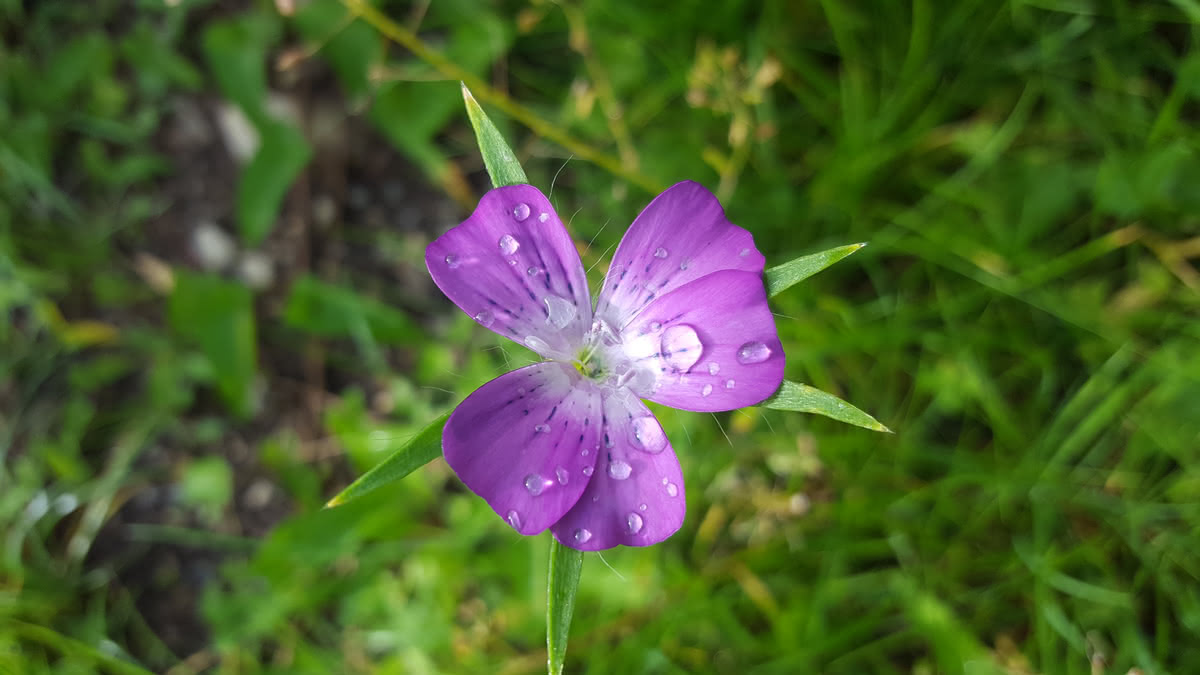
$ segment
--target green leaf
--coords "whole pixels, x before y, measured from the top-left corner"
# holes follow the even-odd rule
[[[360,477],[326,503],[326,507],[334,507],[355,499],[402,478],[433,460],[441,454],[441,440],[443,427],[451,413],[447,412],[437,418],[410,440],[375,467]]]
[[[212,367],[218,391],[234,413],[244,417],[252,413],[252,385],[256,370],[256,341],[252,294],[245,286],[216,277],[179,272],[168,306],[169,322],[175,331],[198,346]]]
[[[776,295],[797,283],[817,273],[864,247],[867,243],[858,243],[826,250],[821,252],[800,257],[787,262],[765,270],[764,274],[769,297]]]
[[[311,158],[311,151],[302,134],[291,126],[278,122],[264,119],[258,126],[261,144],[256,154],[243,172],[238,187],[237,217],[243,240],[252,247],[260,244],[270,231],[278,215],[281,203],[289,188]]]
[[[759,405],[771,409],[812,413],[823,415],[839,421],[877,431],[891,433],[891,430],[863,411],[835,396],[810,386],[785,380],[780,388],[775,394]]]
[[[528,179],[511,149],[503,137],[471,94],[464,82],[462,92],[466,108],[471,122],[489,175],[495,187],[528,183]]]
[[[562,544],[551,536],[551,544],[547,593],[547,631],[548,671],[550,675],[558,675],[562,672],[566,653],[570,625],[575,605],[575,599],[581,573],[583,553]]]
[[[296,280],[292,287],[284,312],[284,319],[287,324],[305,332],[325,337],[359,337],[360,326],[366,326],[373,340],[386,344],[401,344],[413,342],[420,336],[420,332],[406,314],[386,304],[360,294],[348,288],[325,282],[310,276],[305,276]]]

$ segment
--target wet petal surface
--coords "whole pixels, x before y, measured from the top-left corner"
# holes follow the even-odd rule
[[[755,247],[751,233],[729,221],[716,197],[699,183],[687,181],[674,185],[654,199],[633,222],[617,249],[597,301],[596,314],[618,328],[623,327],[646,306],[658,298],[692,281],[721,270],[741,270],[761,274],[765,260]]]
[[[521,534],[537,534],[561,518],[579,499],[596,467],[602,418],[600,392],[569,365],[551,362],[535,364],[502,375],[478,388],[457,407],[446,423],[442,442],[445,459],[465,485],[488,502],[498,515]]]
[[[682,524],[686,510],[682,475],[676,456],[658,422],[644,404],[627,390],[604,390],[603,433],[600,440],[601,455],[594,469],[594,475],[576,505],[551,528],[556,538],[567,546],[581,550],[604,550],[618,545],[645,546],[662,541],[677,531]]]
[[[480,324],[550,358],[569,358],[581,343],[583,335],[591,323],[591,307],[585,274],[576,248],[546,197],[530,184],[497,188],[484,195],[472,216],[431,243],[426,250],[426,264],[436,285],[457,305]]]
[[[782,383],[785,360],[760,274],[740,271],[721,271],[694,281],[656,300],[645,308],[625,329],[626,354],[634,363],[655,373],[656,379],[645,397],[658,403],[681,409],[706,412],[730,410],[756,404],[773,394]]]

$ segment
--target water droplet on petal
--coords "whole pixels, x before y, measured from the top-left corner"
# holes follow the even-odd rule
[[[747,248],[743,248],[739,253],[739,256],[744,257],[750,254],[751,249]]]
[[[769,347],[763,343],[755,341],[743,344],[737,351],[737,360],[744,365],[759,363],[768,359],[772,353]]]
[[[668,251],[662,247],[658,247],[654,253],[654,257],[661,259],[668,257]]]
[[[447,254],[444,259],[445,264],[451,269],[456,269],[459,265],[458,255],[453,254]]]
[[[639,505],[639,510],[643,511],[643,512],[647,510],[648,506],[647,504],[643,503]]]
[[[718,363],[714,362],[710,362],[707,367],[708,373],[715,376],[719,373],[720,367]]]
[[[545,424],[539,424],[535,426],[535,431],[538,433],[549,433],[551,429],[549,425]]]
[[[667,483],[666,490],[669,496],[674,497],[678,496],[678,490],[677,486],[673,483]]]
[[[536,266],[532,266],[527,269],[527,274],[530,276],[535,276],[542,271]]]
[[[692,327],[685,324],[677,324],[669,327],[664,331],[661,343],[661,352],[667,363],[677,371],[686,371],[700,359],[703,347],[696,332]]]
[[[506,516],[507,522],[515,529],[520,529],[521,525],[521,520],[518,512],[514,510],[509,510]]]
[[[591,476],[594,472],[594,468],[590,466],[587,466],[582,469],[583,476]]]
[[[592,537],[592,533],[588,530],[584,528],[579,528],[573,533],[573,537],[576,543],[583,544],[590,540]]]
[[[680,271],[686,271],[689,267],[691,261],[688,259],[684,259],[679,266]]]
[[[543,212],[538,217],[538,221],[542,223],[545,223],[549,218],[549,213]]]
[[[539,496],[547,486],[545,479],[537,473],[526,475],[524,481],[524,485],[527,491],[533,496]]]
[[[667,439],[660,425],[652,415],[636,418],[632,423],[634,438],[639,447],[649,453],[659,453],[666,447]]]
[[[649,324],[649,328],[652,333],[657,333],[662,330],[662,323],[658,321],[654,321]]]
[[[502,254],[507,255],[512,255],[519,249],[520,245],[518,241],[510,234],[504,234],[498,241],[499,248]]]
[[[609,462],[608,471],[608,475],[615,480],[625,480],[632,474],[632,466],[623,460],[614,460]]]
[[[524,203],[519,203],[513,207],[512,214],[514,219],[519,222],[526,220],[529,216],[531,211],[529,206]]]
[[[556,295],[550,295],[543,299],[548,313],[547,322],[551,324],[560,330],[564,328],[576,318],[578,311],[574,303],[571,301]]]
[[[703,397],[707,397],[711,394],[713,390],[713,386],[710,384],[705,384],[702,389],[701,393]]]
[[[515,259],[511,259],[507,262],[512,266],[516,266],[517,264],[517,260]]]
[[[626,519],[627,531],[631,534],[636,534],[642,530],[644,522],[641,516],[636,513],[629,513]]]
[[[546,354],[550,349],[550,345],[544,340],[536,336],[531,335],[524,338],[523,342],[526,346],[540,354]]]
[[[494,313],[487,309],[484,309],[477,313],[474,317],[476,321],[485,327],[490,327],[493,323],[495,319]]]
[[[526,389],[523,387],[518,387],[516,391],[519,397],[520,396],[524,396],[526,393]]]
[[[583,448],[581,452],[581,455],[585,457],[589,456],[590,452],[587,448]]]
[[[569,475],[567,471],[562,467],[558,467],[555,471],[557,480],[560,485],[566,485],[569,480]]]
[[[725,382],[725,388],[729,390],[731,390],[735,388],[735,380],[731,379],[730,379]]]

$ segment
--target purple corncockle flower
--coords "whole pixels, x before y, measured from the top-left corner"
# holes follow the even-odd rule
[[[521,534],[533,535],[549,527],[561,543],[583,551],[660,543],[679,529],[686,513],[681,467],[660,424],[640,399],[690,411],[725,411],[759,403],[780,388],[785,362],[762,280],[764,261],[749,232],[728,221],[716,197],[696,182],[681,182],[659,195],[639,214],[620,243],[593,310],[581,257],[547,198],[533,185],[506,186],[486,193],[470,218],[429,244],[425,261],[437,286],[478,323],[537,352],[546,360],[499,376],[470,394],[449,417],[442,436],[444,457],[460,479]]]

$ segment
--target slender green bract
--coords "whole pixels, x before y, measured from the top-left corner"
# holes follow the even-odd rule
[[[833,395],[810,386],[785,380],[777,392],[759,405],[771,409],[820,414],[842,422],[878,431],[891,433],[891,430],[863,411]]]
[[[528,183],[528,178],[507,143],[470,92],[465,83],[462,83],[462,90],[466,109],[475,134],[488,173],[495,187]]]
[[[768,296],[772,297],[801,281],[819,272],[864,247],[867,243],[858,243],[833,248],[813,254],[803,256],[765,270],[764,275]]]
[[[445,413],[437,418],[399,449],[382,462],[361,476],[328,502],[326,507],[334,507],[371,492],[387,484],[400,479],[428,463],[440,455],[442,451],[441,444],[442,431],[450,413]]]
[[[570,625],[575,605],[575,597],[581,572],[583,553],[565,546],[552,537],[547,587],[547,633],[548,671],[550,675],[558,675],[562,672],[566,653]]]

